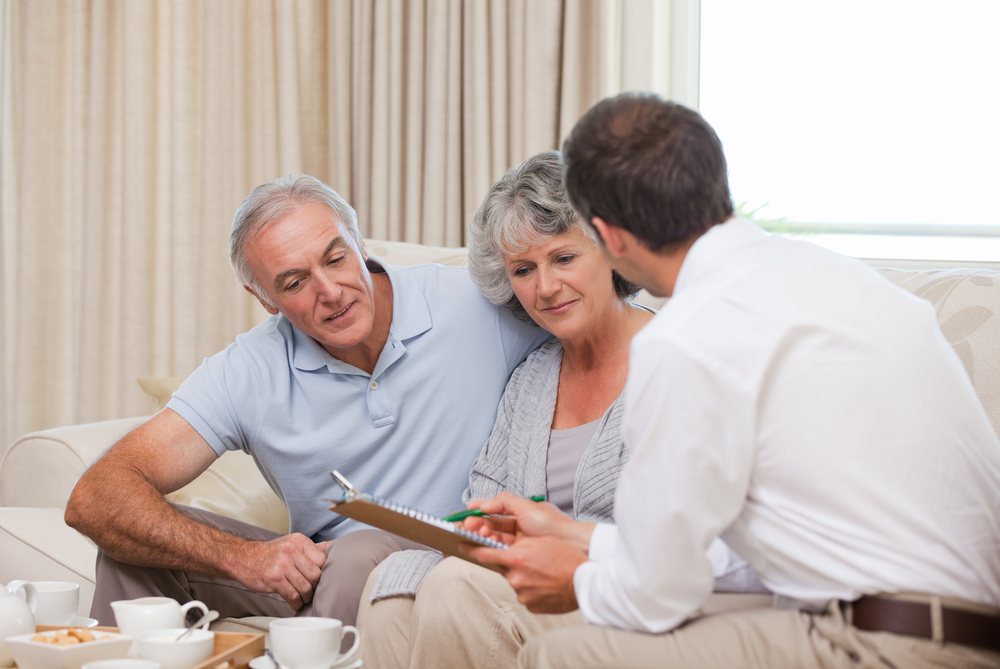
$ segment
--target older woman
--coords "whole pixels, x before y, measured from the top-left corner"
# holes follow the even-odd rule
[[[508,171],[492,188],[471,222],[469,253],[470,272],[479,289],[495,304],[502,304],[555,336],[531,354],[512,374],[500,403],[493,431],[473,466],[463,501],[490,498],[503,491],[524,497],[540,495],[577,519],[611,522],[617,478],[629,455],[620,433],[630,340],[652,317],[651,311],[628,302],[637,289],[613,272],[566,199],[559,153],[545,152]],[[394,553],[369,579],[357,621],[362,630],[362,657],[376,667],[486,667],[511,665],[524,640],[549,628],[582,621],[578,612],[559,616],[532,614],[516,602],[516,595],[501,575],[454,557],[441,561],[440,556],[423,550]],[[463,601],[463,615],[454,618],[452,601]]]

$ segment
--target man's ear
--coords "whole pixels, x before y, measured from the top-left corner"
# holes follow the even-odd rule
[[[279,310],[267,301],[261,298],[251,287],[244,285],[244,289],[255,297],[261,305],[269,314],[273,315],[277,315],[279,312]]]
[[[621,228],[608,223],[599,217],[593,217],[590,222],[601,238],[609,254],[613,257],[621,257],[625,251],[626,243],[626,239]]]

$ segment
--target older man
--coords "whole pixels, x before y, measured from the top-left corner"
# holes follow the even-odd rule
[[[368,256],[351,207],[327,186],[311,177],[292,174],[256,188],[236,212],[231,239],[231,260],[239,279],[272,316],[196,369],[163,410],[120,440],[82,476],[68,503],[65,520],[100,546],[93,615],[104,624],[114,624],[110,601],[160,593],[183,601],[197,597],[226,616],[313,614],[353,620],[368,571],[385,554],[411,544],[373,530],[352,533],[358,525],[329,511],[327,500],[338,493],[329,471],[338,469],[363,490],[441,515],[453,510],[465,486],[469,467],[489,434],[508,375],[548,334],[491,305],[473,286],[464,268],[387,266]],[[292,533],[284,537],[206,512],[169,505],[162,496],[189,483],[227,450],[247,451],[288,509]]]
[[[549,632],[530,641],[519,657],[525,667],[998,667],[1000,659],[1000,445],[960,361],[938,328],[932,305],[892,285],[864,264],[815,246],[767,235],[748,221],[733,217],[724,154],[715,132],[697,113],[653,96],[626,95],[601,102],[583,117],[564,146],[569,199],[603,239],[605,255],[620,274],[671,301],[632,341],[624,433],[634,452],[616,493],[615,526],[575,523],[545,506],[506,496],[481,504],[483,511],[515,515],[519,534],[509,550],[475,549],[476,558],[503,566],[521,601],[540,613],[580,609],[588,625]],[[701,616],[699,609],[712,591],[713,573],[705,548],[719,536],[749,562],[781,607]]]

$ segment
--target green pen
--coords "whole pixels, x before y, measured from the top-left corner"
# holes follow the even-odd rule
[[[480,509],[468,509],[445,516],[442,520],[446,522],[457,522],[469,517],[490,515],[485,513]],[[537,495],[529,498],[531,501],[538,502],[546,501],[546,495]]]

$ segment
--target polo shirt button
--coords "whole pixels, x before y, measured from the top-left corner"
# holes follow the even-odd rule
[[[370,389],[373,390],[377,389],[378,388],[378,384],[376,381],[372,381],[370,385]]]

